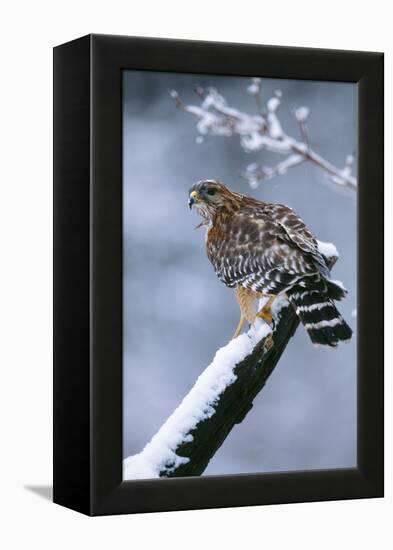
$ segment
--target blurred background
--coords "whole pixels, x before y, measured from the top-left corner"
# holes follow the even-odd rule
[[[228,342],[238,322],[239,312],[234,293],[218,280],[205,254],[204,229],[194,230],[200,219],[187,208],[188,190],[194,181],[216,177],[235,190],[252,195],[262,200],[287,204],[297,212],[320,240],[333,242],[341,254],[333,272],[333,278],[342,280],[349,291],[348,297],[338,307],[356,332],[356,194],[352,190],[335,186],[318,167],[308,163],[292,168],[286,174],[264,182],[254,191],[239,175],[252,161],[273,166],[285,157],[265,151],[247,154],[240,146],[239,137],[206,136],[200,141],[195,118],[177,109],[169,91],[176,88],[185,103],[201,104],[193,89],[196,84],[216,87],[232,107],[256,114],[255,99],[246,92],[251,80],[241,77],[124,71],[123,116],[124,300],[123,457],[140,452],[189,391],[198,376],[213,359],[216,350]],[[336,349],[315,348],[301,325],[264,388],[255,400],[253,408],[242,423],[234,428],[207,468],[204,475],[351,467],[356,464],[356,333],[351,342]],[[357,151],[357,86],[344,83],[262,79],[262,94],[265,101],[279,88],[283,94],[279,117],[286,134],[299,138],[299,129],[292,113],[294,108],[304,105],[310,108],[308,126],[311,145],[318,153],[338,167],[343,167],[347,155]]]

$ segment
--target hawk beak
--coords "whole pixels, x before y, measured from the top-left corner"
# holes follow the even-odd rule
[[[189,198],[188,205],[191,211],[193,205],[197,202],[198,202],[198,195],[197,191],[192,191]]]

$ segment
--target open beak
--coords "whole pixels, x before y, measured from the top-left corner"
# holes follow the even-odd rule
[[[189,197],[188,205],[191,211],[193,205],[197,202],[198,202],[198,195],[197,191],[192,191]]]

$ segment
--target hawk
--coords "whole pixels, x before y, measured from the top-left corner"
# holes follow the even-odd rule
[[[335,347],[341,341],[349,341],[353,332],[337,309],[334,302],[343,298],[348,293],[341,285],[331,279],[326,259],[319,251],[315,237],[292,209],[282,204],[266,203],[228,189],[224,184],[215,180],[204,180],[193,185],[189,192],[189,208],[195,207],[204,220],[199,226],[206,226],[206,251],[218,277],[227,287],[234,288],[240,308],[241,316],[234,337],[239,335],[245,320],[252,324],[257,316],[272,324],[271,305],[277,296],[285,293],[313,343]],[[262,297],[269,298],[259,313],[254,311],[254,300]]]

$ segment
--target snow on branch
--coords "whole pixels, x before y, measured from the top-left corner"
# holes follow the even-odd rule
[[[212,362],[202,373],[189,393],[140,454],[127,458],[124,462],[124,479],[147,478],[153,478],[163,476],[169,476],[190,462],[190,458],[182,455],[178,450],[181,445],[194,442],[193,432],[199,424],[205,422],[216,413],[215,407],[221,394],[238,379],[234,368],[243,360],[250,355],[257,344],[270,333],[270,327],[260,319],[258,330],[253,326],[248,333],[239,336],[217,351]]]
[[[123,460],[123,480],[201,475],[234,426],[242,421],[253,406],[253,401],[265,384],[278,362],[289,340],[297,329],[299,321],[292,307],[286,299],[280,297],[273,303],[272,313],[275,320],[274,330],[259,318],[248,332],[239,336],[217,351],[212,362],[202,373],[184,399],[140,453]],[[319,243],[320,252],[326,257],[331,268],[339,256],[336,249],[331,243]]]
[[[213,87],[204,88],[197,86],[195,91],[201,101],[200,105],[189,105],[184,103],[176,90],[172,90],[170,94],[179,109],[196,117],[197,121],[196,127],[199,134],[197,141],[201,141],[205,135],[209,135],[229,137],[237,134],[240,139],[240,144],[244,151],[251,153],[266,150],[278,154],[287,155],[285,159],[273,167],[261,166],[255,163],[248,165],[242,175],[248,182],[252,188],[257,188],[262,181],[286,173],[288,169],[307,161],[311,162],[323,170],[327,174],[328,180],[337,186],[348,187],[353,190],[357,190],[357,181],[352,172],[354,161],[353,155],[348,155],[342,168],[338,168],[315,152],[310,146],[307,123],[310,113],[309,108],[304,106],[296,108],[293,113],[299,127],[300,139],[296,139],[286,134],[282,127],[278,114],[283,94],[277,89],[273,97],[269,98],[263,107],[260,78],[253,78],[247,90],[255,99],[258,114],[251,115],[230,106],[222,95]]]

